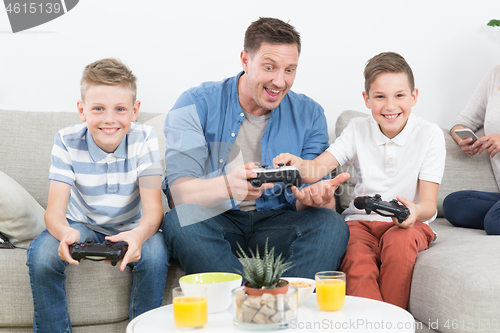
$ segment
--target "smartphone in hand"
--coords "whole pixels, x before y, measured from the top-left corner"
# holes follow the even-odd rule
[[[473,131],[467,128],[465,129],[457,129],[453,131],[462,139],[472,138],[473,140],[468,144],[473,144],[478,138]]]

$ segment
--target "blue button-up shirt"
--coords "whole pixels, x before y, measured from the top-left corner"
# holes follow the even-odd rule
[[[181,177],[202,178],[209,178],[225,175],[229,154],[245,116],[244,112],[240,105],[238,95],[238,81],[243,72],[236,76],[219,82],[207,82],[188,90],[181,95],[166,117],[164,127],[166,142],[165,162],[166,166],[165,191],[168,197],[169,186]],[[273,158],[279,154],[287,152],[305,159],[314,159],[328,147],[328,137],[327,124],[322,107],[309,97],[289,91],[276,109],[272,112],[261,140],[261,165],[272,165]],[[257,210],[284,209],[295,210],[296,199],[290,189],[285,189],[284,183],[276,183],[274,188],[266,190],[256,201]],[[228,200],[219,208],[239,210],[238,205],[232,200]]]

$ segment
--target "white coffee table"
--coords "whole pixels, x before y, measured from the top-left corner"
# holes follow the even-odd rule
[[[338,312],[325,312],[320,310],[316,303],[316,294],[313,293],[298,309],[298,320],[288,328],[283,330],[265,332],[367,332],[385,333],[390,332],[406,333],[415,332],[415,321],[412,315],[404,309],[387,303],[359,297],[347,296],[344,307]],[[126,333],[147,333],[184,332],[175,327],[173,316],[173,308],[171,304],[147,312],[137,317],[128,324]],[[246,332],[233,324],[231,309],[225,312],[214,314],[209,314],[207,324],[201,329],[193,331],[218,333],[229,332]]]

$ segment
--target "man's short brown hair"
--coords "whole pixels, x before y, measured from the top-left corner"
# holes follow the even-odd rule
[[[251,56],[258,50],[263,42],[271,44],[296,44],[300,55],[301,45],[300,36],[293,26],[278,19],[274,18],[263,18],[261,17],[247,28],[245,35],[244,46],[244,50]]]
[[[364,71],[365,83],[365,91],[368,95],[370,87],[373,82],[380,74],[385,73],[406,73],[408,78],[409,85],[412,93],[415,87],[414,78],[411,68],[403,57],[397,53],[393,52],[384,52],[386,53],[381,53],[375,56],[368,61]]]
[[[85,93],[90,85],[106,85],[121,86],[125,88],[129,88],[132,94],[133,103],[135,103],[137,91],[136,78],[130,69],[119,60],[114,58],[106,58],[94,62],[86,66],[83,72],[82,78],[80,83],[81,87],[81,97],[83,102],[84,100]]]

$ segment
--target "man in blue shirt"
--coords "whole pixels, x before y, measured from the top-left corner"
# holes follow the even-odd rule
[[[257,175],[252,169],[265,165],[272,166],[274,157],[283,152],[289,152],[307,159],[313,159],[328,147],[327,123],[322,106],[306,96],[289,91],[295,78],[301,44],[299,35],[291,25],[275,18],[261,18],[249,26],[245,35],[244,49],[240,56],[243,69],[237,76],[218,82],[207,82],[182,94],[166,118],[164,128],[166,139],[166,168],[165,191],[172,209],[164,218],[163,227],[166,243],[172,256],[180,262],[187,274],[208,271],[232,271],[243,268],[235,255],[239,244],[244,248],[262,247],[268,237],[270,246],[294,264],[286,275],[313,278],[317,271],[337,269],[348,242],[349,232],[345,222],[335,211],[333,193],[337,186],[348,178],[349,174],[343,174],[332,180],[326,179],[312,185],[306,184],[297,197],[282,183],[268,183],[254,189],[247,180]]]

